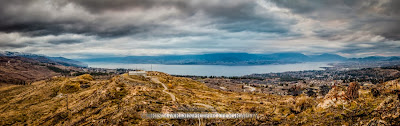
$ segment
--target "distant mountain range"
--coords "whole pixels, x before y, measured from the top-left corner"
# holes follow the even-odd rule
[[[80,59],[80,61],[85,62],[98,62],[121,63],[125,63],[148,64],[165,64],[188,65],[192,64],[195,65],[253,65],[276,64],[284,64],[306,62],[323,62],[342,61],[346,61],[347,58],[334,54],[309,55],[305,55],[301,53],[284,53],[262,54],[235,53],[211,53],[213,54],[190,55],[174,55],[152,56],[137,56],[115,57],[96,58],[86,59]]]
[[[93,62],[116,63],[146,64],[158,64],[181,65],[255,65],[278,64],[286,64],[306,62],[326,62],[349,61],[361,62],[382,61],[400,61],[400,57],[391,56],[393,57],[372,56],[361,58],[346,58],[336,54],[332,54],[326,53],[318,55],[305,55],[301,53],[292,52],[284,53],[262,54],[236,53],[216,53],[193,55],[172,55],[150,56],[137,56],[115,57],[92,58],[84,59],[77,59],[75,60],[62,57],[51,57],[42,55],[27,53],[4,51],[6,52],[0,52],[0,56],[19,56],[32,59],[37,60],[44,63],[52,63],[66,66],[85,67],[89,66],[83,62]]]
[[[62,57],[51,57],[43,55],[33,54],[29,53],[15,52],[6,51],[4,52],[0,52],[0,56],[5,56],[10,57],[17,56],[32,59],[36,60],[43,63],[49,63],[58,64],[66,66],[84,67],[88,67],[88,65],[82,62],[70,59],[69,59]]]
[[[351,58],[348,60],[353,61],[367,62],[370,61],[400,61],[400,57],[394,56],[389,57],[377,56],[368,56],[370,57],[358,58]]]

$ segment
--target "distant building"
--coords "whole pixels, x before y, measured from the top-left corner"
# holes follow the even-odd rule
[[[147,76],[146,71],[129,71],[129,73],[127,74],[132,75],[143,76]]]

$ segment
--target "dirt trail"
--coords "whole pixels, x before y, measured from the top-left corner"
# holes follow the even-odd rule
[[[151,81],[153,81],[155,83],[161,84],[164,88],[163,92],[169,94],[172,99],[173,102],[176,102],[176,98],[175,95],[169,92],[167,92],[168,88],[164,83],[160,82],[158,78],[156,77],[151,77]]]
[[[176,102],[176,98],[175,95],[167,91],[168,89],[168,88],[164,83],[160,82],[158,78],[153,76],[146,76],[150,78],[152,82],[159,84],[160,84],[164,87],[163,92],[169,95],[170,95],[171,98],[173,102]],[[210,109],[214,112],[216,112],[216,110],[213,106],[201,103],[192,103],[195,105],[202,106],[208,109]],[[132,80],[131,78],[127,77],[125,78],[127,78],[131,80]],[[254,87],[250,87],[250,88],[254,88],[253,92],[255,89]]]
[[[155,83],[161,84],[164,88],[163,92],[169,94],[172,99],[173,102],[176,102],[176,98],[175,95],[169,92],[167,92],[168,88],[164,83],[160,82],[158,78],[156,77],[151,77],[151,81],[153,81]],[[201,103],[194,103],[192,104],[202,106],[208,109],[210,109],[214,112],[216,112],[215,108],[213,106]]]

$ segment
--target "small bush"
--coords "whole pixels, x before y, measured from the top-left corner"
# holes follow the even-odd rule
[[[273,116],[272,121],[276,122],[280,122],[281,120],[282,119],[278,117],[274,117]]]
[[[294,119],[295,117],[295,115],[293,114],[291,114],[286,118],[290,119]]]
[[[307,96],[311,97],[315,97],[316,96],[316,92],[314,92],[312,88],[310,88],[306,90],[308,91],[304,92],[308,95]]]
[[[293,96],[297,96],[301,94],[302,94],[302,88],[301,90],[300,86],[294,86],[288,89],[288,94],[292,95]]]
[[[60,88],[58,87],[53,88],[51,89],[52,91],[50,95],[50,97],[54,97],[57,96],[57,95],[60,90]]]
[[[380,91],[378,89],[374,88],[373,89],[372,87],[371,92],[374,97],[376,97],[380,96]]]
[[[64,70],[57,67],[51,66],[47,66],[48,69],[53,71],[57,73],[62,73],[60,74],[66,75],[70,73],[70,71]]]
[[[89,74],[85,74],[78,77],[78,78],[83,80],[92,81],[93,81],[93,77]]]
[[[69,93],[73,93],[80,90],[80,84],[76,82],[68,82],[64,84],[61,88],[61,92],[66,94]]]
[[[326,85],[323,85],[319,87],[319,94],[322,96],[324,96],[329,93],[329,92],[331,88],[332,87],[330,87]]]
[[[294,110],[295,112],[299,113],[309,108],[313,107],[313,104],[316,102],[311,98],[306,96],[302,96],[298,98],[297,97],[295,104],[295,105],[292,111]]]
[[[331,112],[329,112],[325,114],[325,118],[333,117],[335,114]]]

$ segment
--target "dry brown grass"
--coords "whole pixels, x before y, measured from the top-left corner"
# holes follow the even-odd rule
[[[179,125],[197,125],[198,120],[175,120],[161,119],[155,120],[143,119],[139,116],[143,113],[177,112],[181,107],[194,108],[203,108],[193,103],[200,103],[209,105],[215,108],[219,113],[258,113],[260,116],[256,119],[227,120],[213,119],[204,119],[203,123],[222,125],[317,125],[366,124],[373,118],[379,117],[390,124],[397,119],[392,117],[389,113],[379,113],[381,109],[396,113],[399,108],[394,108],[397,103],[396,100],[397,96],[393,94],[385,94],[393,99],[385,100],[385,96],[373,97],[371,92],[364,92],[360,93],[359,98],[354,100],[350,103],[324,109],[316,107],[322,100],[311,97],[301,95],[296,97],[290,96],[281,96],[257,93],[240,93],[224,91],[208,88],[205,84],[187,78],[175,77],[163,73],[155,72],[149,72],[148,75],[154,76],[158,77],[161,82],[172,85],[168,91],[174,94],[177,98],[177,102],[172,102],[170,96],[162,91],[163,87],[159,84],[151,82],[149,78],[137,76],[129,76],[126,74],[114,77],[109,80],[93,80],[87,75],[74,78],[67,78],[59,77],[46,81],[40,81],[28,86],[9,86],[0,88],[1,101],[0,106],[0,125],[7,125],[11,124],[18,125],[28,124],[37,125],[157,125],[165,123]],[[63,92],[64,88],[74,90],[69,92],[69,106],[70,110],[66,110],[66,98]],[[91,86],[84,88],[77,88],[83,83]],[[74,88],[67,88],[66,85],[70,85]]]

